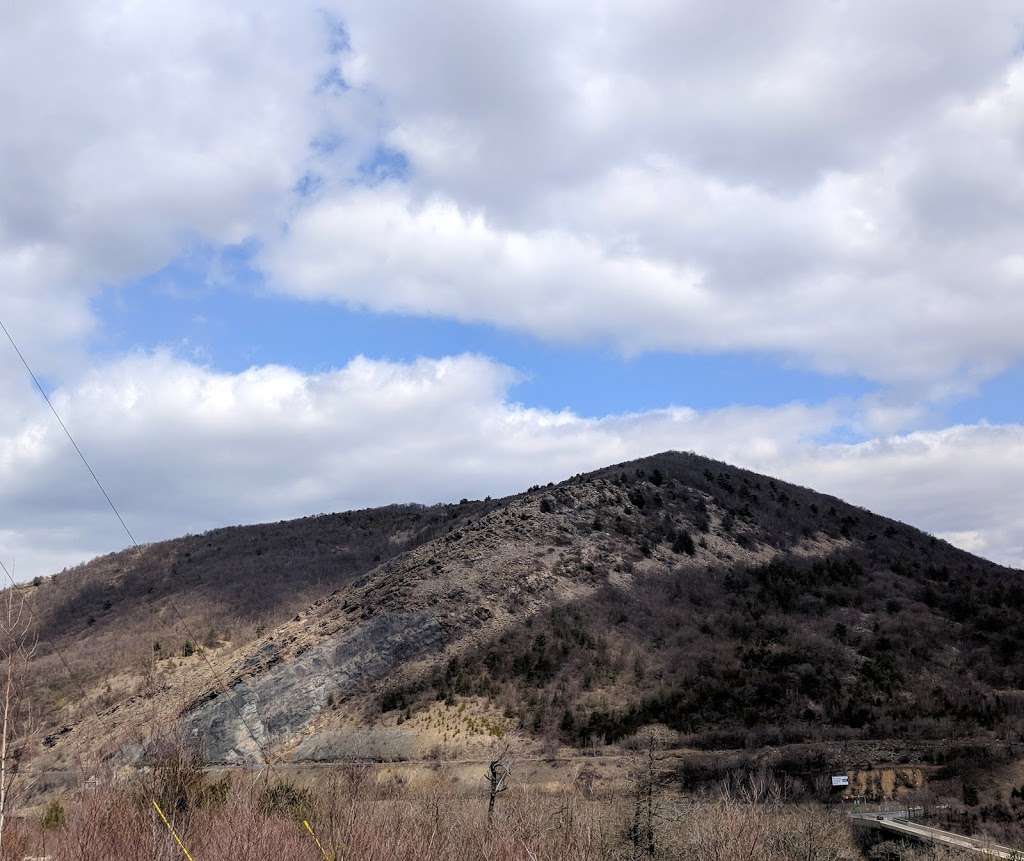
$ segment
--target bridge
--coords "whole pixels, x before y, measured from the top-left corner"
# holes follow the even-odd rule
[[[1015,861],[1024,861],[1024,851],[995,844],[983,838],[973,838],[924,825],[910,820],[913,810],[903,809],[895,812],[854,813],[849,816],[857,824],[878,829],[892,835],[972,851],[984,856]]]

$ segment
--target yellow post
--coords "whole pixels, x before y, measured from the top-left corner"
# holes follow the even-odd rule
[[[331,857],[327,854],[313,830],[308,820],[303,820],[303,825],[309,833],[320,851],[321,851],[324,861],[332,861]]]
[[[187,849],[160,807],[156,800],[153,800],[153,805],[162,820],[176,841],[184,855],[190,861],[195,861]]]

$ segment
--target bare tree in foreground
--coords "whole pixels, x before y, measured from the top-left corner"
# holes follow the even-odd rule
[[[35,652],[35,642],[31,635],[31,614],[24,594],[13,586],[6,590],[0,610],[0,660],[3,666],[2,720],[0,724],[0,852],[2,852],[7,813],[17,773],[14,746],[18,739],[24,739],[31,731],[31,712],[28,704],[19,697],[21,674]]]
[[[637,752],[631,774],[633,810],[631,820],[626,830],[626,836],[630,845],[632,859],[653,858],[658,854],[658,821],[662,818],[661,807],[661,794],[670,778],[663,769],[662,762],[665,756],[658,754],[658,742],[655,731],[651,730],[641,736],[642,747]]]
[[[489,786],[488,823],[492,823],[497,797],[508,789],[508,782],[511,776],[512,770],[511,764],[508,758],[509,750],[509,745],[505,744],[500,754],[489,763],[487,778]]]

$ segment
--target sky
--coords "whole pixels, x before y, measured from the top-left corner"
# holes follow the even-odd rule
[[[666,449],[698,452],[820,490],[905,521],[998,562],[1024,568],[1024,13],[1017,2],[737,2],[725,6],[681,0],[395,3],[389,2],[58,2],[3,5],[0,16],[0,314],[138,539],[146,542],[216,527],[405,501],[429,503],[507,493]],[[0,555],[23,578],[50,573],[126,545],[127,539],[9,347],[0,345]]]

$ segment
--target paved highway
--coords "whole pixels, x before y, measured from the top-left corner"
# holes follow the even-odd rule
[[[916,838],[937,844],[966,849],[988,857],[1024,861],[1024,852],[1007,847],[997,845],[981,839],[973,838],[912,822],[902,817],[904,812],[880,813],[856,813],[850,815],[854,821],[898,835]]]

